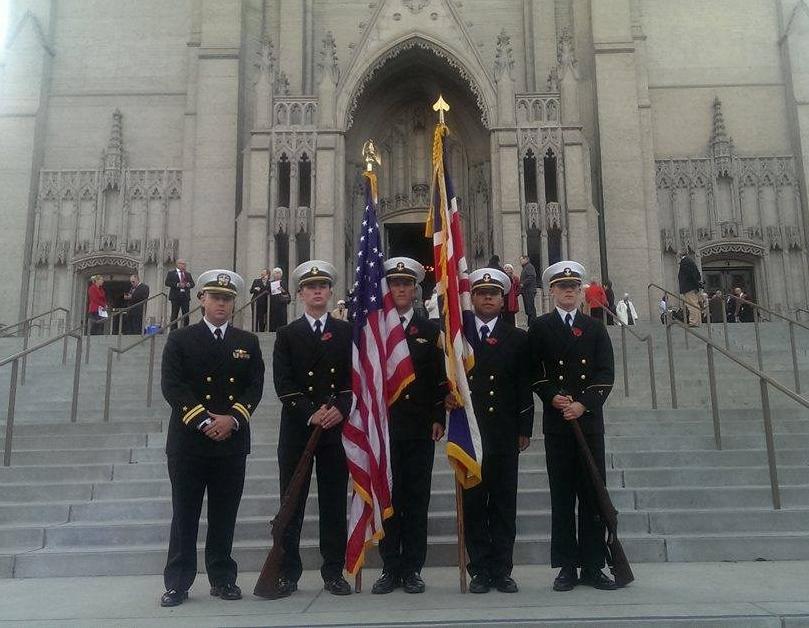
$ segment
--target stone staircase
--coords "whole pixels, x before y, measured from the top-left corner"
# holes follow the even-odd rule
[[[616,386],[607,406],[608,485],[618,511],[621,537],[630,560],[639,562],[809,559],[809,410],[771,391],[782,508],[773,511],[762,424],[758,381],[719,355],[716,361],[721,408],[722,450],[715,450],[704,345],[691,339],[686,347],[681,330],[673,337],[679,406],[671,410],[664,327],[646,324],[636,329],[653,332],[659,410],[651,410],[646,347],[629,337],[627,343],[630,395],[624,396],[620,336],[616,327],[610,330],[616,352]],[[114,363],[111,421],[102,423],[107,348],[116,339],[94,338],[90,364],[82,367],[78,423],[68,423],[72,377],[72,347],[67,366],[61,366],[61,344],[35,354],[28,363],[28,381],[18,392],[12,466],[0,469],[0,577],[19,577],[160,574],[165,560],[171,511],[170,490],[163,451],[168,410],[159,393],[159,358],[156,367],[154,408],[145,408],[146,345],[133,350]],[[276,449],[280,406],[273,392],[269,358],[264,400],[252,421],[254,450],[248,461],[247,479],[236,531],[235,556],[242,570],[259,570],[269,546],[269,521],[279,507]],[[550,503],[538,411],[535,440],[521,459],[516,563],[547,563],[549,559]],[[437,450],[430,510],[428,564],[434,566],[456,564],[453,480],[441,446]],[[765,369],[786,386],[794,386],[787,329],[774,323],[761,325]],[[316,487],[313,483],[301,540],[305,568],[318,568]],[[730,348],[755,365],[753,325],[733,325]],[[799,361],[804,389],[809,391],[809,332],[798,332]],[[0,407],[6,408],[10,368],[0,371]],[[0,339],[0,355],[10,355],[21,345],[18,339]],[[273,338],[267,334],[261,340],[266,359],[271,355]],[[370,552],[370,566],[379,565],[377,551]],[[721,340],[721,325],[713,334]]]

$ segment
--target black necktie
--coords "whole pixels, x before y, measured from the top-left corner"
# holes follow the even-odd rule
[[[404,325],[406,318],[403,316],[399,316],[400,324]]]
[[[483,325],[482,327],[481,325],[480,332],[481,342],[485,342],[487,339],[490,331],[487,325]]]
[[[215,337],[217,341],[221,341],[222,339],[222,332],[220,328],[216,328],[214,332]]]
[[[572,322],[573,318],[571,314],[569,313],[568,312],[565,318],[565,322],[566,326],[570,329],[572,326]]]
[[[315,333],[318,337],[321,336],[321,330],[322,324],[319,318],[315,322]]]

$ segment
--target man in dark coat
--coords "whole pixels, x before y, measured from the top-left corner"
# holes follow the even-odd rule
[[[270,287],[270,281],[269,270],[265,268],[261,270],[260,277],[253,280],[250,289],[250,296],[253,301],[253,332],[262,332],[266,331],[268,319],[268,310]]]
[[[678,275],[678,280],[679,292],[683,297],[686,303],[686,320],[689,326],[694,327],[699,327],[702,320],[701,306],[701,297],[702,279],[698,268],[693,258],[686,253],[683,253],[680,260]]]
[[[273,355],[273,374],[276,393],[283,404],[278,449],[281,495],[285,493],[315,425],[321,425],[323,430],[315,452],[315,468],[318,492],[320,550],[323,560],[321,571],[325,590],[335,595],[348,595],[352,590],[343,575],[347,537],[346,509],[347,503],[348,470],[341,435],[343,421],[348,417],[352,399],[352,330],[350,324],[329,316],[328,307],[336,274],[333,265],[319,260],[312,260],[299,265],[293,272],[292,277],[304,306],[303,316],[278,330]],[[309,484],[307,478],[294,516],[283,539],[285,551],[279,585],[280,595],[289,595],[297,590],[297,583],[303,570],[299,548],[300,536]]]
[[[523,255],[520,259],[522,267],[520,278],[521,293],[523,298],[524,309],[526,314],[529,327],[536,317],[536,312],[535,299],[537,291],[537,274],[535,268],[527,255]]]
[[[250,450],[250,419],[263,395],[264,365],[258,340],[254,334],[233,327],[229,322],[233,312],[235,297],[244,287],[242,277],[228,270],[211,270],[200,275],[200,298],[206,314],[201,322],[168,335],[162,358],[162,392],[172,411],[168,429],[166,450],[172,493],[172,521],[167,561],[164,572],[166,590],[161,599],[161,607],[176,606],[184,601],[195,578],[197,565],[197,534],[203,498],[207,490],[208,526],[205,550],[205,560],[211,595],[227,600],[241,599],[241,591],[236,584],[237,566],[231,555],[235,523],[244,483],[246,457]]]
[[[176,263],[176,268],[167,272],[164,285],[169,288],[169,294],[168,298],[171,305],[170,321],[175,321],[181,311],[184,316],[181,322],[181,326],[187,326],[189,323],[188,315],[190,303],[191,290],[195,285],[193,277],[187,272],[185,259],[178,259]],[[177,324],[176,322],[171,325],[172,330],[177,329]]]
[[[501,314],[504,297],[510,290],[510,281],[505,273],[493,268],[482,268],[470,274],[473,307],[475,312],[474,350],[475,364],[468,377],[474,412],[481,434],[483,455],[481,484],[463,490],[464,522],[469,559],[468,570],[472,577],[469,590],[473,593],[486,593],[493,587],[502,592],[513,593],[519,589],[511,574],[513,563],[513,549],[516,536],[516,509],[519,453],[529,446],[532,433],[534,405],[531,389],[530,348],[526,332],[503,321]]]
[[[605,528],[598,511],[592,482],[568,421],[578,420],[600,472],[602,481],[606,478],[604,438],[604,421],[602,407],[612,388],[614,377],[614,364],[612,346],[604,325],[578,310],[582,296],[581,284],[585,269],[575,261],[562,261],[549,267],[543,274],[543,282],[549,289],[555,308],[536,320],[529,332],[536,373],[534,389],[543,402],[543,429],[552,507],[551,565],[561,569],[553,585],[556,591],[569,591],[579,583],[611,591],[617,585],[601,571],[606,561]],[[578,498],[578,537],[576,526],[576,502]],[[581,577],[577,573],[577,567],[581,567]]]
[[[414,311],[413,300],[416,285],[424,280],[425,272],[421,263],[406,257],[394,257],[385,262],[386,279],[404,331],[416,378],[404,388],[389,409],[389,422],[393,515],[384,522],[385,536],[380,540],[379,549],[383,562],[383,572],[371,591],[377,594],[390,593],[401,584],[407,593],[422,593],[426,589],[420,573],[426,559],[428,512],[435,445],[443,436],[445,422],[444,399],[446,392],[443,352],[439,345],[440,332],[437,325]]]
[[[126,304],[130,308],[125,315],[125,333],[132,334],[143,334],[143,318],[145,303],[149,297],[150,287],[141,281],[139,275],[133,273],[130,277],[131,289],[123,295],[124,300]]]

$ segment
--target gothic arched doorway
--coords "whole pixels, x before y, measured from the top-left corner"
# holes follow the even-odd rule
[[[347,222],[351,227],[352,239],[346,250],[346,268],[352,268],[360,217],[364,208],[362,146],[366,140],[373,139],[382,159],[382,165],[376,168],[379,181],[379,219],[385,235],[386,256],[407,255],[418,260],[429,269],[424,284],[425,294],[433,288],[432,245],[423,233],[428,208],[432,173],[432,140],[436,117],[431,107],[440,93],[452,108],[445,119],[452,133],[447,140],[448,168],[454,183],[466,237],[466,255],[471,267],[482,264],[492,248],[492,232],[490,198],[490,150],[489,133],[482,123],[477,99],[460,73],[430,47],[414,46],[400,51],[376,71],[358,99],[351,126],[346,135],[346,160]]]

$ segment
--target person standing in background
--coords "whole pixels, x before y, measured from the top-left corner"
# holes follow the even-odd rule
[[[88,328],[87,333],[93,335],[98,335],[102,333],[104,324],[108,318],[106,293],[103,288],[104,280],[102,276],[97,274],[91,277],[91,283],[88,288],[87,324]]]
[[[178,324],[176,320],[181,311],[184,315],[180,326],[184,327],[189,324],[189,319],[188,314],[190,306],[190,298],[191,290],[195,284],[193,278],[187,270],[185,259],[178,259],[176,262],[176,268],[167,272],[164,285],[169,288],[169,300],[171,304],[171,310],[170,321],[175,321],[171,326],[172,331],[178,328]]]
[[[270,279],[269,270],[265,268],[261,270],[259,277],[253,280],[250,289],[250,296],[252,300],[253,316],[253,332],[262,332],[266,331],[267,325],[270,285]]]
[[[134,274],[130,276],[131,289],[127,293],[122,296],[130,308],[125,315],[125,333],[130,334],[143,334],[143,317],[145,306],[144,302],[149,298],[150,291],[149,286],[140,281],[139,275]]]
[[[283,326],[287,324],[287,308],[291,300],[289,292],[283,278],[283,270],[278,267],[272,269],[270,285],[270,322],[269,331],[274,332]]]
[[[536,318],[536,310],[535,301],[537,290],[537,274],[535,268],[527,255],[522,255],[520,259],[522,268],[520,276],[520,285],[524,308],[527,318],[527,323],[529,327]]]
[[[505,303],[502,314],[504,321],[512,326],[516,326],[516,315],[519,311],[519,304],[518,297],[520,290],[520,283],[519,279],[514,272],[514,268],[512,264],[504,264],[504,270],[511,282],[511,289],[506,296]]]

